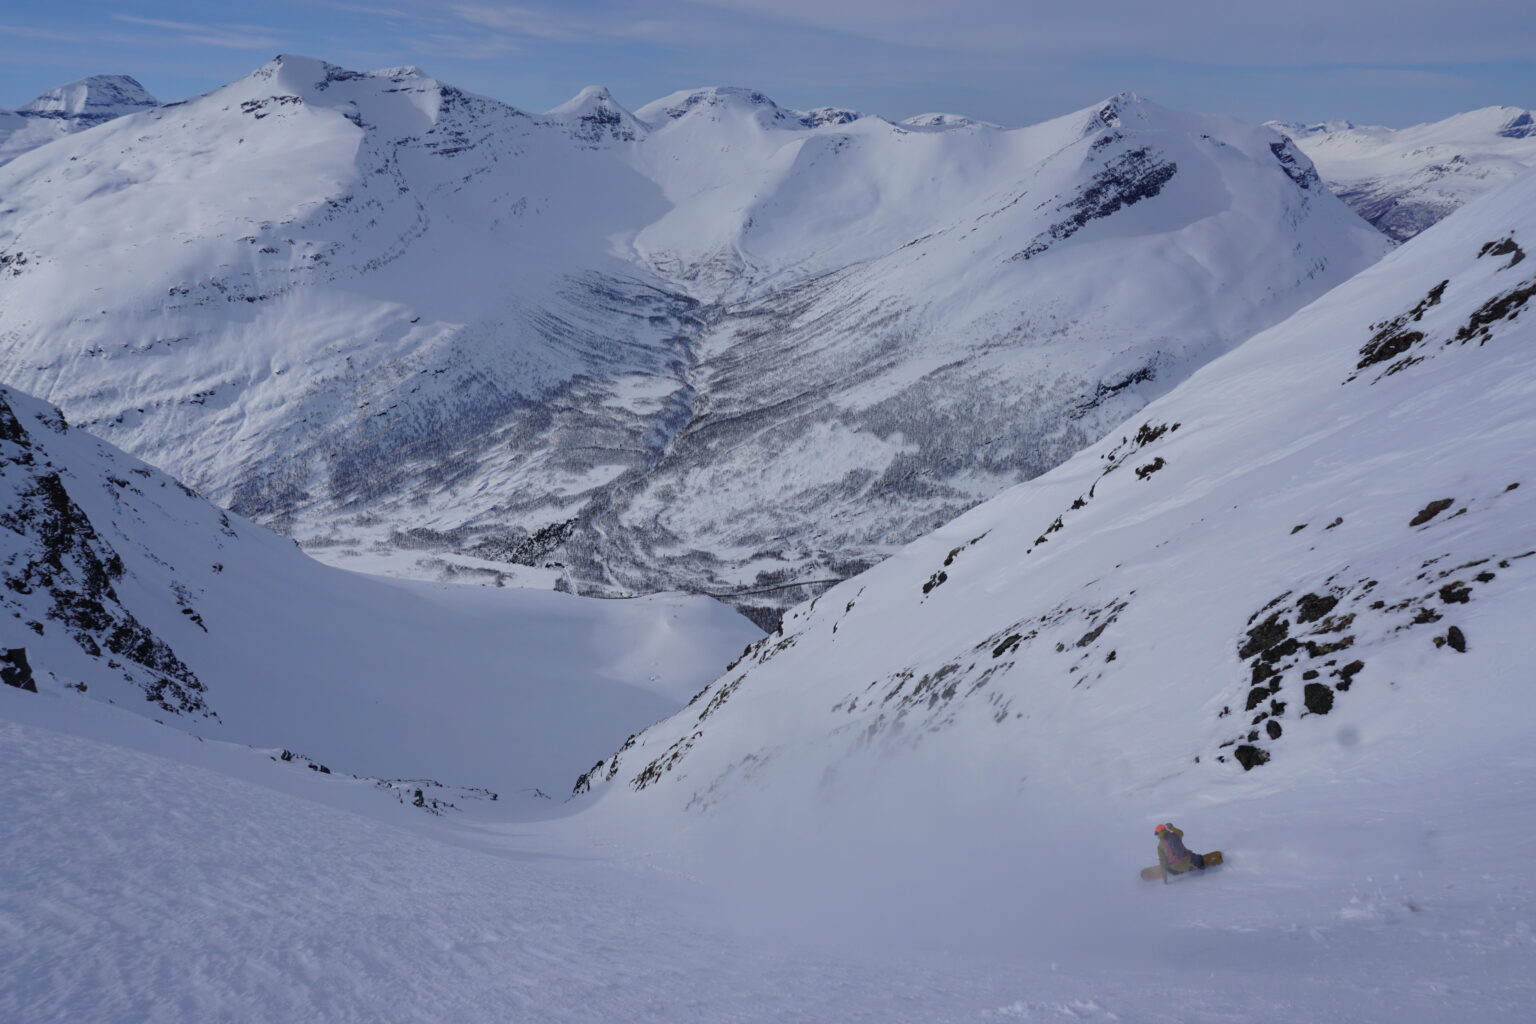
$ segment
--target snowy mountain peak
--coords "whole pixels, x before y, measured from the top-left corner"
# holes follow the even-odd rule
[[[564,123],[573,138],[580,142],[593,145],[609,141],[633,142],[643,136],[648,129],[634,114],[616,101],[604,86],[591,85],[584,88],[573,98],[547,111],[545,117]]]
[[[1303,126],[1270,121],[1269,126],[1290,138],[1311,158],[1332,190],[1366,220],[1397,241],[1405,241],[1469,201],[1536,167],[1536,123],[1527,109],[1508,105],[1484,107],[1432,122],[1396,129],[1335,120]]]
[[[284,95],[308,103],[325,106],[343,106],[364,96],[380,97],[401,92],[398,86],[410,85],[409,93],[459,93],[455,88],[439,81],[416,65],[397,66],[370,71],[354,71],[317,58],[282,53],[244,78],[223,88],[265,96]]]
[[[1288,122],[1273,120],[1264,122],[1265,126],[1291,138],[1299,138],[1305,136],[1329,132],[1358,130],[1385,131],[1391,130],[1380,126],[1362,125],[1343,119],[1338,119],[1314,123]]]
[[[325,85],[337,74],[354,74],[320,59],[294,54],[280,54],[252,72],[247,79],[280,83],[291,88],[305,89]]]
[[[97,75],[66,84],[43,93],[26,106],[16,111],[0,111],[0,164],[54,140],[104,123],[124,115],[154,108],[158,103],[137,80],[125,75]]]
[[[799,119],[782,108],[770,98],[757,90],[725,86],[713,86],[676,92],[647,104],[635,111],[635,117],[654,127],[692,115],[718,119],[724,111],[746,111],[752,113],[762,124],[796,125]]]
[[[599,85],[587,85],[569,100],[546,111],[546,116],[558,118],[580,116],[602,109],[620,106],[606,87]]]
[[[977,126],[996,129],[1003,127],[995,123],[976,119],[963,115],[940,112],[932,112],[914,116],[900,121],[902,125],[917,127],[950,128]]]
[[[107,119],[158,105],[154,97],[133,77],[125,75],[95,75],[48,90],[21,109],[26,112],[50,115],[78,116],[83,115]]]
[[[1536,121],[1529,110],[1521,110],[1502,127],[1498,133],[1501,137],[1522,139],[1531,137],[1536,134]]]
[[[1095,117],[1098,123],[1090,127],[1123,127],[1126,119],[1145,119],[1147,108],[1153,105],[1134,92],[1124,91],[1107,98],[1095,106]]]
[[[1536,134],[1536,121],[1530,111],[1520,111],[1501,128],[1498,133],[1501,137],[1522,139],[1531,137]]]
[[[823,106],[812,110],[799,112],[799,121],[806,127],[813,128],[825,125],[839,125],[848,124],[867,116],[861,112],[830,106]]]
[[[373,77],[386,78],[396,81],[414,78],[431,78],[430,74],[417,65],[402,65],[378,69],[368,73]]]
[[[1420,134],[1426,138],[1451,143],[1480,136],[1491,136],[1513,139],[1528,139],[1533,133],[1531,112],[1521,107],[1509,105],[1494,105],[1469,111],[1434,122],[1401,130],[1403,134]]]

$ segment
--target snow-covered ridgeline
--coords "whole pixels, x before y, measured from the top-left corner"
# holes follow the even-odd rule
[[[848,575],[1006,486],[1051,467],[1213,355],[1290,312],[1377,258],[1385,245],[1317,184],[1307,160],[1265,128],[1167,110],[1129,94],[1032,128],[895,123],[846,111],[789,111],[750,89],[694,89],[629,112],[597,88],[542,116],[457,90],[411,68],[363,73],[287,56],[220,90],[55,142],[0,169],[8,209],[0,216],[0,374],[60,405],[77,421],[340,564],[366,564],[380,552],[423,552],[439,566],[618,595],[677,586],[725,593]],[[805,591],[786,590],[754,600],[783,607]]]
[[[1395,240],[1405,241],[1469,201],[1536,167],[1536,124],[1530,111],[1517,107],[1497,106],[1471,111],[1438,121],[1399,129],[1334,121],[1308,125],[1270,121],[1270,126],[1288,136],[1315,163],[1331,188],[1363,217]]]

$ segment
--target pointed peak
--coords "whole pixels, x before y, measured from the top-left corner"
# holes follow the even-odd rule
[[[579,116],[593,109],[605,107],[621,108],[607,88],[600,85],[587,85],[570,99],[546,111],[546,116],[555,117]]]
[[[593,146],[607,142],[624,142],[635,141],[647,131],[646,126],[632,113],[616,101],[604,86],[588,85],[569,100],[547,111],[545,116],[564,125],[572,138],[581,143]]]
[[[31,113],[71,116],[108,116],[113,117],[158,105],[158,101],[133,77],[125,75],[94,75],[54,88],[40,95],[22,109]]]
[[[1515,138],[1527,138],[1536,137],[1536,122],[1531,111],[1527,110],[1517,110],[1511,118],[1501,127],[1497,133],[1500,137]]]
[[[1144,98],[1132,91],[1123,91],[1107,98],[1095,106],[1095,116],[1102,127],[1121,127],[1127,116],[1143,111],[1149,104]]]

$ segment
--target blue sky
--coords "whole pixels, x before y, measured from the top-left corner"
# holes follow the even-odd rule
[[[605,84],[631,108],[677,89],[714,84],[754,86],[788,106],[841,105],[897,118],[928,111],[953,111],[1013,125],[1040,121],[1128,88],[1169,106],[1259,120],[1335,118],[1403,125],[1497,103],[1536,107],[1536,4],[1529,0],[1291,0],[1257,3],[1246,0],[1093,0],[1089,3],[1016,0],[413,0],[0,0],[0,107],[16,107],[48,87],[93,73],[132,73],[162,100],[182,99],[241,76],[279,52],[306,54],[358,69],[416,63],[445,81],[536,111],[555,105],[589,83]]]

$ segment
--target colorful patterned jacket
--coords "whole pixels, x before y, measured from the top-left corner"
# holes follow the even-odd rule
[[[1192,869],[1192,853],[1185,846],[1182,840],[1183,831],[1170,824],[1159,835],[1158,848],[1159,863],[1166,873],[1183,873]]]

